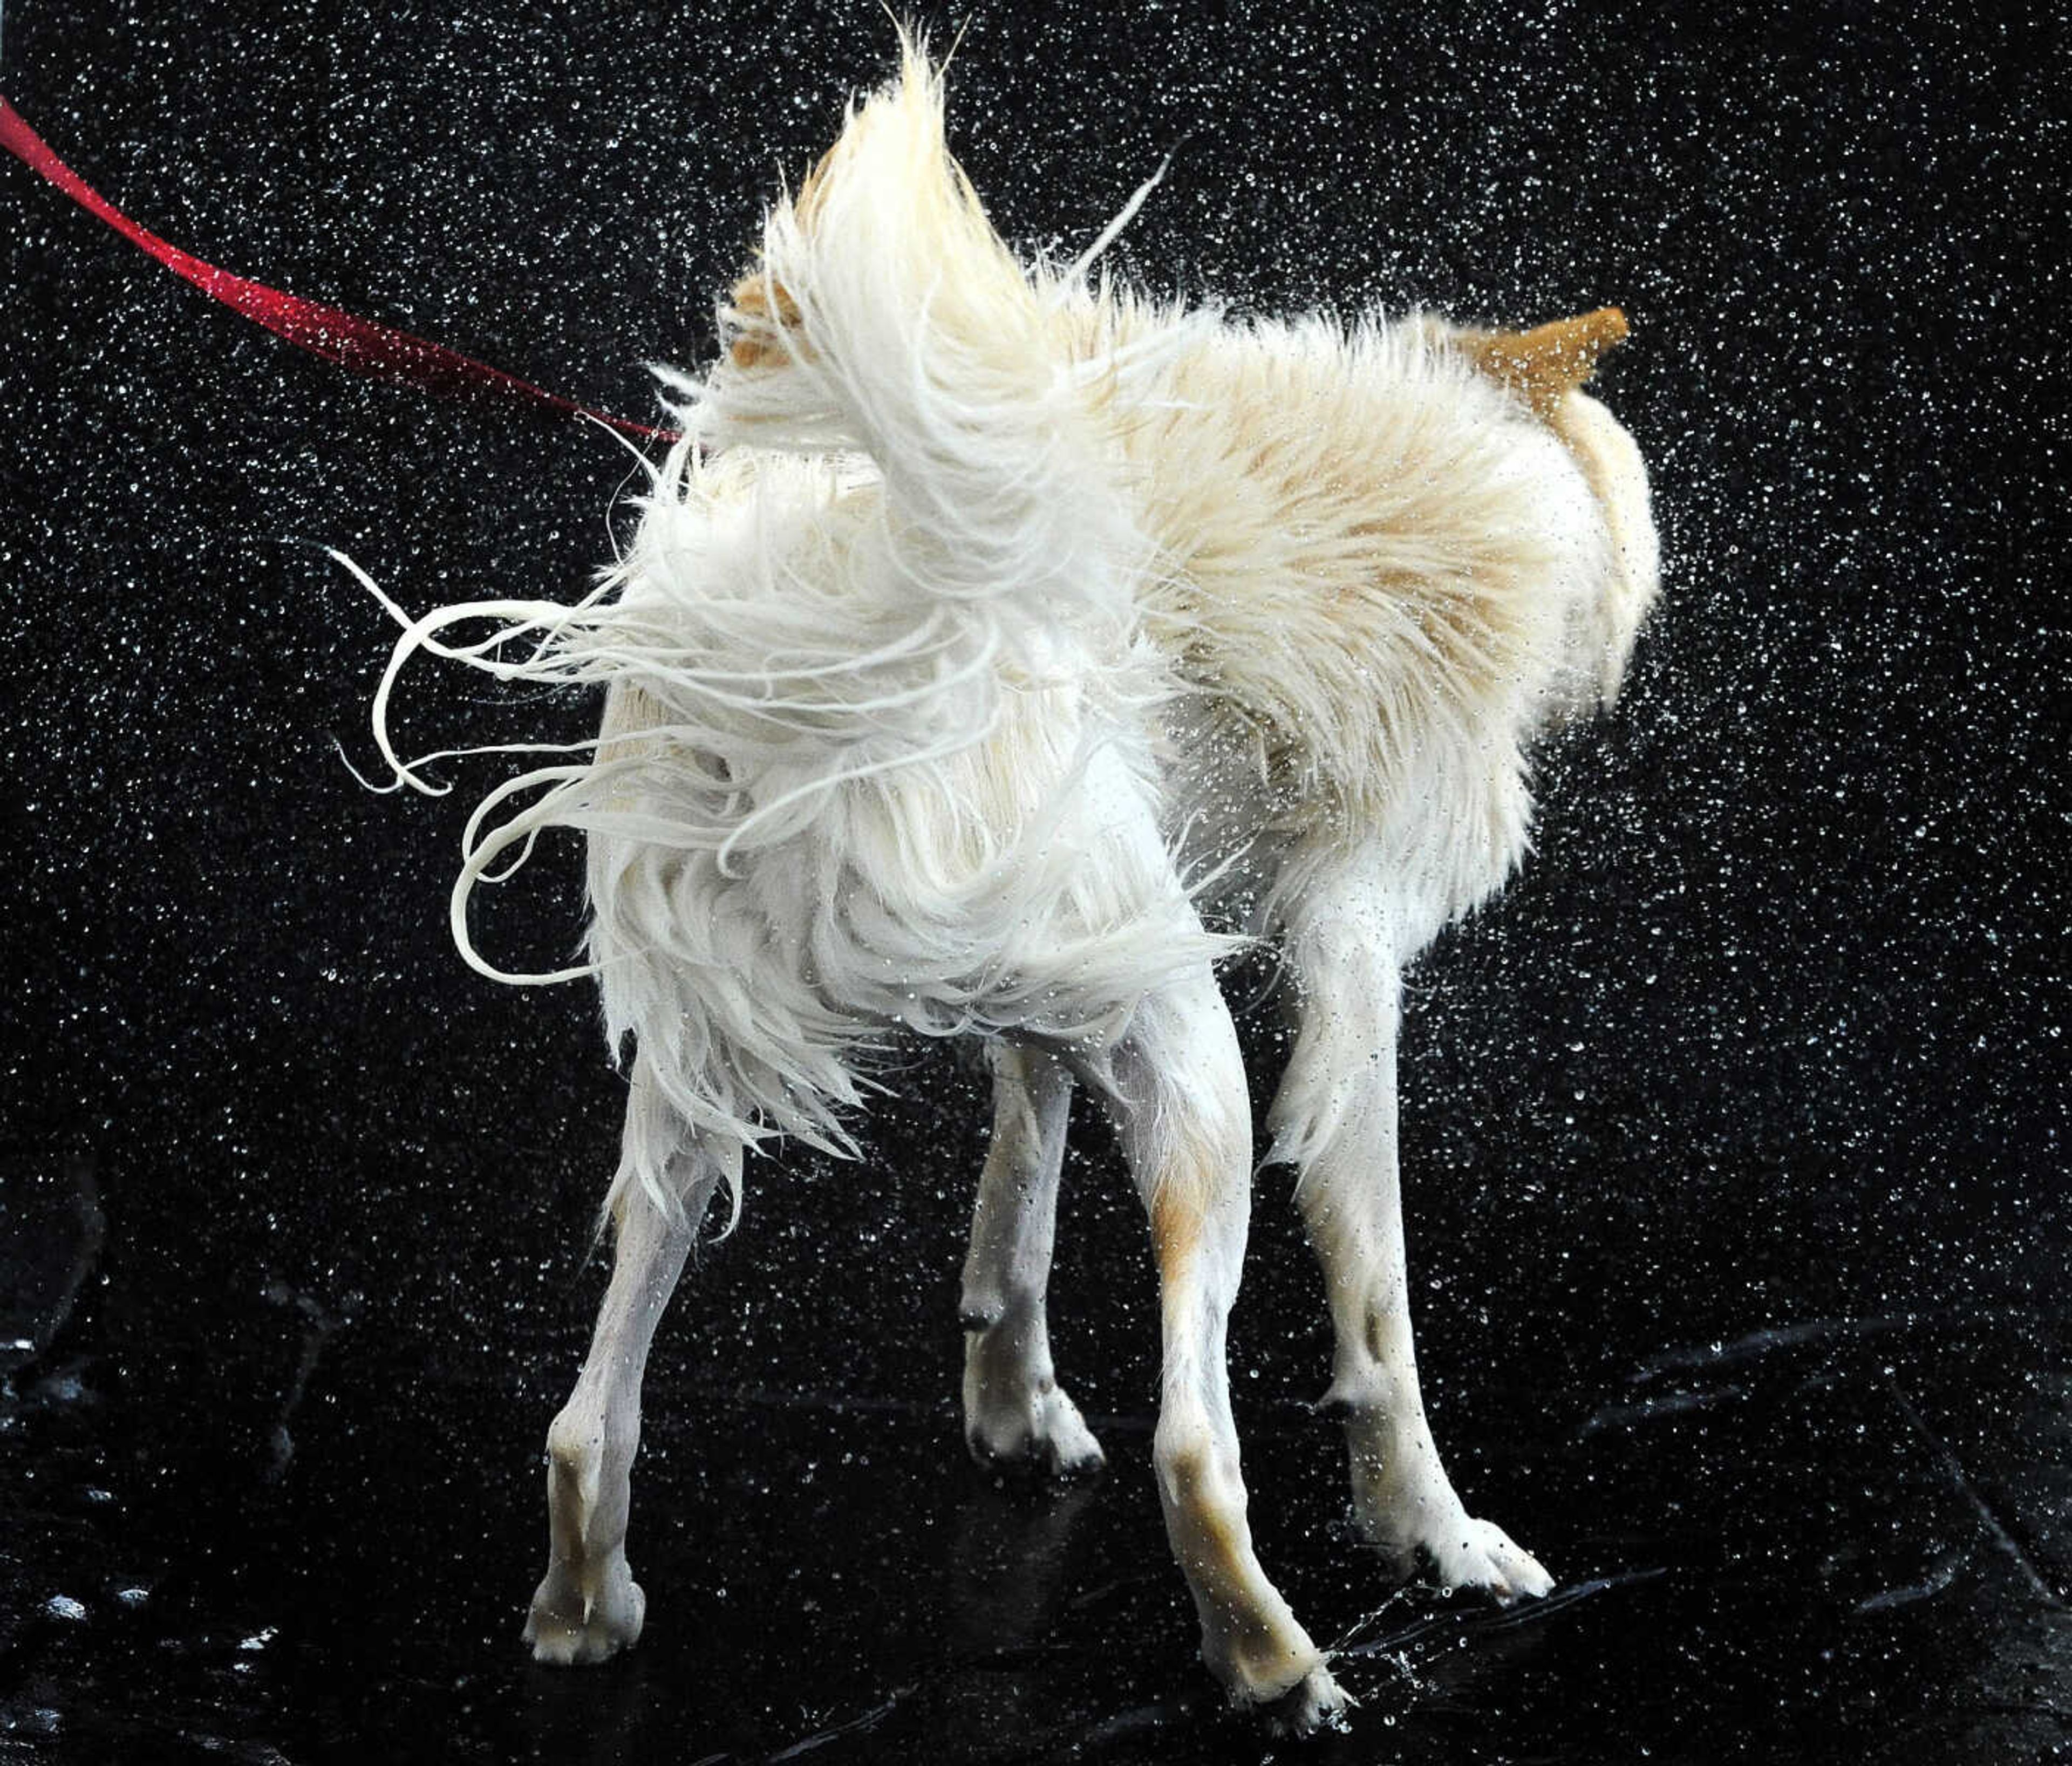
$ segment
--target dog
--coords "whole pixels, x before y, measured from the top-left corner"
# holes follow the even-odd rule
[[[718,356],[701,376],[670,376],[684,433],[653,474],[635,538],[582,600],[475,602],[409,622],[376,701],[376,734],[401,781],[435,790],[390,744],[385,708],[401,662],[426,647],[512,678],[606,686],[598,739],[493,791],[471,821],[452,912],[460,949],[483,972],[527,983],[595,976],[613,1049],[632,1051],[622,1156],[607,1201],[615,1260],[587,1359],[546,1440],[551,1554],[524,1633],[543,1662],[594,1662],[637,1640],[645,1608],[624,1552],[642,1372],[652,1333],[717,1192],[739,1218],[743,1156],[778,1136],[846,1155],[875,1057],[902,1033],[981,1039],[991,1062],[995,1117],[962,1283],[964,1433],[978,1460],[1067,1477],[1099,1465],[1102,1452],[1053,1370],[1043,1308],[1069,1099],[1077,1083],[1106,1107],[1147,1212],[1160,1283],[1164,1369],[1153,1459],[1168,1533],[1198,1611],[1204,1661],[1231,1698],[1298,1732],[1335,1720],[1344,1694],[1252,1550],[1223,1360],[1224,1322],[1239,1281],[1254,1158],[1244,1071],[1215,965],[1233,950],[1269,944],[1292,977],[1298,1032],[1268,1120],[1325,1275],[1337,1345],[1326,1406],[1343,1420],[1357,1525],[1394,1571],[1508,1600],[1546,1592],[1547,1571],[1456,1495],[1425,1423],[1412,1349],[1397,1173],[1395,1064],[1404,967],[1441,929],[1498,889],[1527,844],[1530,743],[1615,696],[1659,574],[1646,472],[1627,432],[1581,388],[1626,327],[1614,309],[1517,333],[1437,319],[1241,321],[1117,288],[1094,262],[1022,261],[1001,241],[946,145],[941,71],[905,37],[898,76],[859,104],[815,170],[768,212],[754,262],[721,305]],[[468,898],[556,825],[585,831],[590,921],[584,963],[539,974],[498,971],[471,941]],[[463,645],[441,635],[487,617],[493,635]]]

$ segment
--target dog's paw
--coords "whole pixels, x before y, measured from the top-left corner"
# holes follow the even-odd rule
[[[1272,1735],[1291,1737],[1307,1736],[1324,1729],[1342,1730],[1347,1727],[1345,1712],[1354,1702],[1338,1685],[1326,1666],[1320,1663],[1289,1690],[1256,1706],[1259,1718]]]
[[[1054,1384],[1030,1395],[1026,1402],[995,1409],[981,1402],[968,1418],[966,1442],[975,1461],[990,1470],[1063,1480],[1092,1476],[1104,1465],[1104,1454],[1068,1394]]]
[[[1433,1527],[1421,1537],[1406,1544],[1384,1545],[1379,1547],[1404,1580],[1416,1580],[1438,1591],[1484,1595],[1505,1605],[1520,1599],[1544,1597],[1554,1587],[1554,1579],[1539,1562],[1494,1523],[1470,1518],[1462,1512],[1447,1524]]]
[[[637,1641],[644,1623],[645,1597],[639,1585],[633,1581],[623,1554],[615,1554],[599,1573],[581,1576],[568,1563],[552,1563],[535,1594],[522,1636],[537,1662],[558,1666],[583,1665],[604,1661]]]

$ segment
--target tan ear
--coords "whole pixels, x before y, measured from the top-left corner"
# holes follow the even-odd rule
[[[1552,322],[1523,332],[1462,331],[1455,334],[1454,343],[1480,372],[1519,394],[1543,417],[1551,415],[1564,396],[1589,380],[1601,357],[1628,335],[1628,325],[1621,310],[1606,306],[1588,314]]]
[[[797,354],[807,353],[799,336],[803,316],[793,295],[781,282],[768,278],[759,268],[751,269],[734,285],[729,295],[730,319],[737,328],[727,351],[735,366],[745,368],[783,364]],[[823,154],[789,200],[800,226],[810,231],[824,195],[825,177],[840,145]],[[788,343],[779,337],[779,331],[792,334]]]
[[[783,364],[791,359],[791,351],[778,337],[779,331],[797,333],[803,316],[794,298],[784,285],[754,271],[740,279],[730,292],[729,317],[738,327],[727,351],[735,367],[745,368]]]

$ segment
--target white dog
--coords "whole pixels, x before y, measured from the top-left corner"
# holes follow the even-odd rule
[[[469,890],[550,824],[589,833],[590,961],[533,980],[597,976],[612,1044],[634,1049],[623,1156],[610,1197],[616,1261],[587,1361],[547,1439],[552,1553],[525,1633],[542,1661],[595,1661],[635,1641],[645,1607],[623,1553],[642,1371],[653,1330],[716,1189],[738,1205],[743,1152],[775,1134],[842,1151],[872,1054],[901,1028],[987,1039],[997,1108],[964,1283],[965,1432],[975,1455],[1069,1476],[1101,1453],[1052,1371],[1043,1307],[1068,1099],[1077,1079],[1110,1111],[1149,1217],[1161,1287],[1165,1368],[1153,1456],[1170,1535],[1199,1609],[1205,1661],[1234,1699],[1307,1729],[1342,1703],[1325,1661],[1254,1557],[1224,1371],[1224,1322],[1239,1283],[1254,1160],[1244,1073],[1213,963],[1249,935],[1274,939],[1295,978],[1300,1032],[1269,1120],[1327,1279],[1338,1346],[1327,1404],[1344,1419],[1358,1523],[1395,1568],[1509,1600],[1551,1586],[1540,1565],[1456,1496],[1425,1424],[1412,1353],[1397,1181],[1394,1062],[1401,971],[1440,928],[1498,889],[1527,843],[1527,745],[1537,733],[1614,692],[1658,576],[1646,474],[1627,433],[1578,388],[1625,325],[1612,310],[1520,334],[1469,331],[1434,320],[1248,323],[1149,303],[1071,267],[1018,261],[945,150],[939,74],[910,43],[899,78],[860,106],[803,187],[767,216],[758,259],[722,309],[723,354],[702,379],[678,380],[687,434],[658,472],[631,551],[581,603],[482,602],[413,623],[377,699],[377,733],[404,780],[430,789],[388,746],[384,709],[397,667],[422,647],[510,676],[609,684],[600,741],[498,790],[475,815],[454,914],[464,952]],[[437,635],[483,616],[499,630],[465,647]]]

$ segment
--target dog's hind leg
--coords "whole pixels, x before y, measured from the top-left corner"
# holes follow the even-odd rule
[[[963,1382],[965,1439],[974,1458],[986,1466],[1023,1467],[1060,1478],[1091,1472],[1103,1464],[1103,1454],[1071,1400],[1056,1383],[1047,1334],[1046,1297],[1072,1083],[1069,1070],[1056,1056],[1038,1049],[995,1042],[989,1049],[994,1090],[993,1133],[979,1183],[970,1246],[963,1274],[960,1316],[966,1334]]]
[[[1348,1445],[1355,1517],[1362,1532],[1401,1576],[1422,1573],[1440,1587],[1482,1589],[1502,1600],[1546,1593],[1552,1580],[1539,1563],[1493,1524],[1470,1518],[1442,1466],[1422,1405],[1412,1343],[1397,1154],[1396,1068],[1400,979],[1396,921],[1385,891],[1356,873],[1345,873],[1307,890],[1289,920],[1287,947],[1301,985],[1300,1033],[1270,1114],[1274,1158],[1297,1164],[1297,1197],[1324,1274],[1336,1340],[1334,1376],[1322,1407],[1342,1417]]]
[[[1226,1330],[1247,1240],[1252,1172],[1249,1107],[1242,1060],[1231,1017],[1206,964],[1192,980],[1159,990],[1141,1004],[1128,1033],[1108,1064],[1082,1063],[1082,1075],[1104,1091],[1149,1218],[1160,1283],[1165,1366],[1153,1459],[1169,1535],[1196,1601],[1206,1663],[1239,1704],[1269,1706],[1270,1719],[1298,1731],[1314,1728],[1344,1704],[1322,1655],[1260,1568],[1250,1538],[1226,1364]]]
[[[639,1436],[641,1380],[656,1328],[679,1277],[713,1193],[726,1171],[722,1160],[685,1140],[668,1172],[681,1209],[666,1212],[637,1184],[627,1185],[616,1215],[614,1267],[589,1351],[571,1396],[549,1427],[546,1448],[550,1543],[549,1564],[533,1599],[524,1634],[538,1661],[560,1665],[600,1662],[638,1641],[644,1619],[645,1596],[631,1577],[625,1554],[631,1468]],[[669,1112],[637,1064],[628,1103],[627,1136],[656,1130]]]

